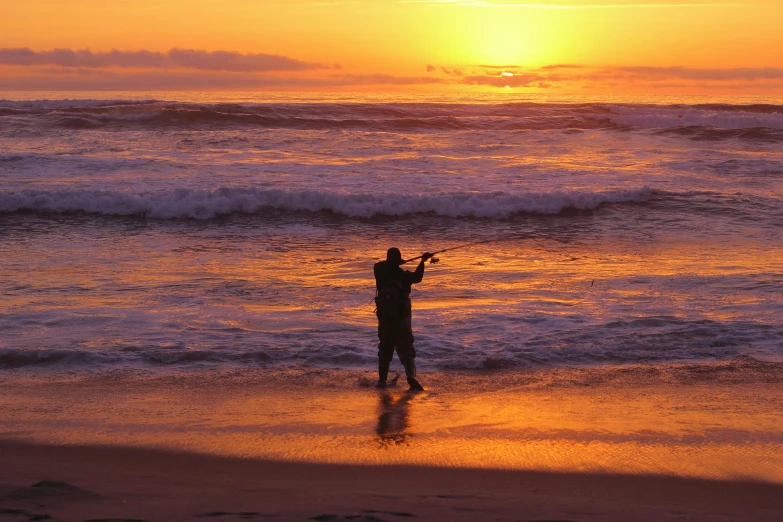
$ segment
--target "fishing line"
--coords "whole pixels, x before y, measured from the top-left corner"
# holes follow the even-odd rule
[[[567,242],[559,239],[546,236],[532,231],[530,232],[521,233],[517,232],[512,235],[506,235],[489,239],[466,243],[443,249],[432,253],[434,255],[483,244],[529,238],[533,237],[565,243]],[[423,255],[419,256],[402,261],[402,265],[420,259],[424,256]],[[438,258],[432,257],[429,263],[435,263],[440,262]]]
[[[503,235],[493,238],[477,241],[460,244],[433,252],[431,253],[434,255],[484,244],[521,239],[536,238],[554,241],[568,245],[568,241],[556,238],[532,231],[526,232],[517,232],[513,234]],[[402,261],[401,265],[421,259],[424,255],[422,255]],[[440,262],[438,258],[432,257],[429,263],[435,263]],[[374,297],[370,302],[374,303]]]

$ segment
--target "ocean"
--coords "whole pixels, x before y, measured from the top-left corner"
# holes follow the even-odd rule
[[[514,95],[299,95],[155,93],[146,95],[2,93],[0,104],[0,368],[6,372],[98,372],[117,369],[160,373],[262,368],[372,371],[378,361],[372,266],[394,245],[407,257],[478,242],[441,254],[412,292],[413,324],[419,366],[422,372],[510,372],[543,368],[714,363],[783,362],[783,99],[543,98]]]

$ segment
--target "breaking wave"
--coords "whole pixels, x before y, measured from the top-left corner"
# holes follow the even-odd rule
[[[611,118],[616,124],[633,126],[648,129],[668,129],[684,127],[697,127],[730,130],[762,128],[773,129],[783,129],[783,108],[773,112],[763,112],[748,110],[744,110],[740,107],[729,106],[729,110],[715,105],[708,109],[704,108],[695,108],[644,106],[609,106]]]
[[[359,353],[343,348],[332,347],[324,351],[292,354],[256,349],[244,351],[212,350],[166,350],[161,348],[145,350],[132,350],[127,353],[101,352],[73,349],[28,350],[0,349],[0,370],[27,369],[69,369],[75,371],[115,367],[128,368],[164,368],[189,370],[194,367],[209,368],[315,368],[370,369],[376,364],[377,356],[373,353]],[[660,373],[661,365],[673,364],[688,365],[709,365],[724,373],[737,365],[742,372],[734,377],[734,381],[746,380],[749,369],[764,370],[767,378],[779,382],[783,381],[783,361],[752,357],[737,349],[717,351],[713,353],[685,354],[681,357],[635,352],[598,356],[582,351],[577,355],[573,353],[550,353],[517,358],[499,355],[474,356],[464,360],[437,359],[433,361],[423,361],[422,367],[430,370],[499,372],[522,369],[624,367],[643,365],[655,373]],[[698,377],[708,381],[710,376],[701,371]]]
[[[783,105],[731,105],[719,104],[681,105],[529,103],[474,104],[412,103],[228,103],[210,104],[154,101],[40,100],[21,102],[0,101],[0,117],[14,118],[15,125],[87,130],[114,126],[156,128],[197,126],[202,127],[246,126],[308,130],[361,129],[382,132],[397,132],[473,130],[588,130],[592,129],[673,131],[679,129],[691,129],[682,135],[697,139],[725,139],[736,138],[748,140],[783,141]]]
[[[647,187],[631,190],[620,190],[599,192],[575,191],[540,193],[452,193],[432,195],[406,194],[388,195],[356,194],[334,191],[238,188],[224,187],[212,191],[206,190],[180,189],[164,192],[136,193],[96,190],[27,190],[12,192],[0,192],[0,214],[27,211],[50,213],[83,213],[113,216],[139,216],[163,219],[189,218],[194,219],[207,219],[234,214],[255,214],[267,209],[292,211],[329,212],[355,218],[370,218],[376,216],[402,216],[425,213],[455,218],[466,217],[503,219],[518,214],[556,214],[568,210],[594,210],[603,204],[647,202],[655,192]]]

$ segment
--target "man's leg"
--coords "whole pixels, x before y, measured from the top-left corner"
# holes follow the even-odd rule
[[[416,377],[416,367],[415,363],[416,353],[414,346],[414,337],[412,331],[411,316],[407,316],[399,325],[397,330],[396,341],[397,353],[405,369],[407,381],[412,391],[424,391],[423,387],[418,381]]]
[[[394,356],[395,328],[386,321],[379,320],[378,332],[379,342],[378,348],[379,366],[378,371],[379,377],[378,386],[385,387],[388,375],[390,364]]]
[[[423,387],[416,378],[417,372],[416,370],[415,359],[406,359],[403,363],[405,368],[407,381],[410,386],[410,391],[425,391]]]

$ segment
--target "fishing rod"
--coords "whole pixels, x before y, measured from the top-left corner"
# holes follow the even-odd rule
[[[513,235],[497,237],[489,239],[461,244],[447,248],[431,253],[433,257],[430,258],[430,263],[437,263],[440,261],[434,255],[478,245],[496,242],[527,238],[531,237],[540,238],[548,240],[552,240],[566,244],[569,242],[531,231],[523,233],[518,233]],[[402,261],[401,264],[404,264],[421,259],[423,255],[422,255]],[[374,302],[376,298],[372,298],[370,303]]]
[[[468,243],[455,246],[440,250],[432,253],[433,257],[430,258],[430,263],[435,263],[439,262],[439,258],[434,257],[434,255],[443,253],[454,250],[465,248],[476,245],[499,241],[496,237],[492,239]],[[423,255],[422,255],[402,261],[402,264],[404,264],[421,259]]]
[[[521,239],[527,237],[536,237],[553,240],[564,243],[564,241],[546,236],[533,232],[528,232],[523,235],[517,234],[513,236],[508,236],[500,237],[457,245],[431,253],[433,257],[430,258],[430,263],[438,263],[439,259],[434,256],[435,255],[459,249],[467,248],[473,246],[490,243],[503,241],[507,241],[515,239]],[[404,264],[421,259],[424,256],[422,255],[405,260],[400,264]]]

